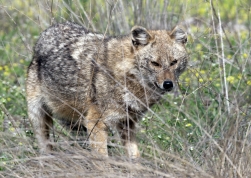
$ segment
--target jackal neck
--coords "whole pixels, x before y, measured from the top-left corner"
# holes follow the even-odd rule
[[[134,68],[135,66],[135,58],[134,54],[132,50],[132,45],[130,35],[119,38],[113,38],[108,41],[107,46],[107,63],[109,67],[110,68],[114,71],[117,77],[123,77],[128,74],[128,72]]]

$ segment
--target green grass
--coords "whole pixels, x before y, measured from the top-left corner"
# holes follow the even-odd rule
[[[37,146],[34,140],[32,130],[26,122],[27,115],[25,97],[25,80],[27,68],[32,57],[32,48],[41,31],[54,21],[61,21],[70,20],[82,23],[92,29],[114,35],[129,33],[132,26],[137,23],[148,28],[165,28],[170,29],[180,22],[187,29],[189,37],[187,47],[190,54],[190,59],[187,71],[179,78],[180,91],[175,94],[167,95],[147,113],[139,125],[138,136],[141,151],[144,159],[148,160],[154,165],[156,170],[172,172],[173,167],[178,169],[179,175],[192,175],[204,172],[214,177],[248,177],[251,172],[250,134],[251,72],[250,60],[251,6],[248,0],[228,0],[218,1],[214,0],[212,5],[209,1],[198,1],[192,0],[186,1],[152,1],[148,0],[136,1],[112,1],[108,3],[98,0],[74,1],[48,1],[49,3],[39,3],[35,1],[23,1],[15,0],[11,1],[1,0],[0,5],[1,26],[0,33],[0,125],[0,177],[1,171],[13,177],[28,175],[35,175],[34,168],[25,167],[27,171],[20,172],[21,165],[38,157]],[[58,126],[56,136],[69,143],[69,148],[73,149],[70,137],[64,128]],[[116,156],[124,152],[115,146],[110,146]],[[54,170],[49,169],[50,164],[63,172],[63,168],[54,164],[45,162],[49,172]],[[224,33],[219,32],[219,23],[223,25]],[[76,148],[74,154],[79,155],[80,151]],[[59,142],[61,146],[65,146],[64,142]],[[80,159],[74,159],[76,165]],[[189,174],[193,170],[198,172]],[[147,169],[146,163],[142,164]],[[127,168],[132,171],[137,169]],[[14,170],[12,175],[9,170]],[[63,164],[63,158],[59,157]],[[15,151],[17,146],[19,151]]]

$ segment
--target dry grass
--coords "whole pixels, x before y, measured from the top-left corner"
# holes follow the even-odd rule
[[[92,153],[88,150],[84,149],[79,146],[68,144],[71,142],[57,142],[58,149],[50,154],[48,155],[38,155],[36,150],[32,149],[32,141],[28,138],[15,136],[11,136],[7,133],[0,136],[5,139],[5,145],[1,145],[1,151],[6,157],[10,156],[9,160],[5,161],[0,164],[4,171],[0,172],[0,176],[5,177],[143,177],[212,177],[212,176],[196,166],[182,159],[178,156],[162,152],[159,149],[160,158],[149,159],[141,158],[137,160],[130,160],[124,156],[118,155],[107,158],[100,157],[96,154]]]

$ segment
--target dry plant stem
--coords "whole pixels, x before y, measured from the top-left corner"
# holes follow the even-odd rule
[[[226,77],[226,69],[225,64],[224,49],[223,37],[222,28],[220,14],[219,9],[218,12],[219,23],[220,29],[220,38],[222,55],[222,60],[223,74],[224,86],[225,92],[226,102],[228,114],[230,114],[230,106],[229,102],[228,87]]]
[[[238,166],[239,164],[238,168],[239,172],[241,170],[242,160],[243,157],[242,156],[245,150],[246,144],[246,143],[248,140],[248,136],[249,136],[251,132],[250,128],[251,122],[250,123],[249,121],[248,126],[245,137],[243,143],[243,145],[241,151],[241,157],[239,161],[239,162]],[[247,147],[246,149],[248,149]]]
[[[79,24],[83,24],[80,19],[79,19],[77,14],[73,11],[67,3],[63,1],[63,5],[70,11],[70,14],[74,16],[77,20]]]
[[[51,24],[52,24],[54,19],[53,8],[53,0],[51,2],[50,10],[51,14]]]
[[[8,117],[11,122],[11,123],[15,129],[15,130],[18,134],[20,137],[21,135],[18,130],[17,127],[18,129],[18,127],[15,122],[15,121],[9,112],[4,105],[5,104],[0,103],[0,107],[7,117]]]
[[[226,38],[228,44],[231,50],[234,51],[234,49],[231,43],[230,42],[230,41],[223,27],[224,26],[220,26]],[[219,17],[218,17],[215,9],[211,1],[211,0],[210,1],[210,3],[212,11],[212,16],[214,13],[214,15],[218,21],[219,23]],[[237,60],[236,61],[238,65],[239,66],[240,66]]]
[[[226,79],[225,63],[224,56],[224,47],[222,35],[222,29],[221,24],[220,13],[218,9],[218,17],[217,17],[216,13],[215,15],[218,19],[220,28],[220,38],[222,54],[222,59],[218,57],[219,64],[219,68],[221,81],[222,89],[222,93],[225,93],[226,101],[226,108],[228,112],[229,115],[230,111],[229,100],[228,93],[228,89]],[[221,151],[222,152],[222,156],[221,161],[222,159],[220,175],[222,176],[224,171],[225,171],[224,169],[225,161],[226,159],[230,161],[231,165],[235,167],[236,171],[238,171],[238,170],[235,165],[234,165],[230,159],[226,154],[224,151],[218,144],[215,140],[213,140],[217,146]],[[212,13],[212,19],[214,30],[216,47],[217,51],[217,54],[219,54],[218,47],[218,43],[216,35],[216,27],[214,22],[214,14],[215,10],[213,5],[212,0],[210,0],[211,9]],[[221,66],[222,64],[223,69],[222,71]],[[240,172],[239,174],[241,175]]]
[[[82,5],[80,4],[80,0],[77,0],[77,2],[81,10],[84,14],[86,17],[88,21],[88,24],[90,24],[93,30],[96,31],[96,27],[95,26],[92,22],[92,20],[84,9]],[[91,11],[91,8],[90,9]]]
[[[216,35],[216,27],[214,19],[213,10],[214,9],[213,5],[212,0],[210,0],[211,10],[212,16],[212,20],[213,26],[214,36],[216,47],[216,52],[218,57],[219,65],[219,71],[221,82],[221,86],[223,86],[222,75],[220,66],[221,62],[221,61],[218,54],[219,54],[218,47],[218,43]],[[221,93],[224,93],[224,90],[223,87]]]
[[[129,31],[130,28],[128,23],[127,22],[126,18],[126,14],[123,2],[124,1],[120,0],[119,3],[120,6],[122,11],[121,16],[122,20],[121,21],[121,26],[123,23],[123,28],[125,31]]]

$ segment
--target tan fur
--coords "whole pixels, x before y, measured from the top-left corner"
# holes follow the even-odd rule
[[[28,70],[28,76],[26,86],[27,94],[28,114],[34,128],[41,152],[48,152],[51,148],[49,133],[53,125],[52,116],[72,122],[81,122],[87,129],[91,147],[102,155],[108,156],[107,146],[108,128],[117,128],[130,158],[136,158],[140,156],[135,136],[136,132],[136,127],[135,125],[149,108],[160,100],[162,95],[176,86],[177,79],[186,67],[188,56],[185,46],[186,40],[186,33],[178,27],[171,32],[163,30],[151,31],[139,26],[135,26],[132,30],[131,34],[123,37],[106,37],[101,34],[89,32],[85,28],[75,24],[68,22],[64,24],[57,24],[49,28],[43,32],[35,46],[33,59]]]

